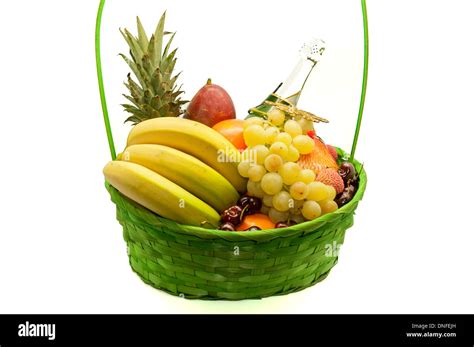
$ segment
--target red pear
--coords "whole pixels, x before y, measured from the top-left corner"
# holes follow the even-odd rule
[[[232,100],[228,93],[221,87],[215,84],[212,84],[211,79],[208,79],[207,83],[198,91],[191,101],[184,117],[204,124],[211,127],[220,122],[227,119],[235,119],[236,115],[235,108]]]

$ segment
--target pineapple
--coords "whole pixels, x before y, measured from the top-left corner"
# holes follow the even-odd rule
[[[120,31],[129,46],[131,59],[123,54],[119,54],[130,67],[137,81],[132,79],[131,73],[128,74],[125,84],[129,91],[129,95],[123,95],[131,103],[122,105],[126,111],[132,115],[124,122],[131,122],[135,125],[145,120],[160,117],[177,117],[183,113],[181,106],[188,102],[181,99],[181,86],[177,88],[177,80],[180,73],[173,75],[173,71],[176,63],[176,49],[169,51],[175,34],[164,31],[166,11],[162,16],[153,35],[149,40],[138,16],[137,23],[138,37],[135,37],[126,29]],[[166,35],[171,35],[163,50],[163,40]]]

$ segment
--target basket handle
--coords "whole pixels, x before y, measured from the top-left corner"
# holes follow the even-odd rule
[[[350,158],[351,163],[354,159],[356,149],[359,135],[361,125],[365,102],[367,83],[368,70],[369,52],[369,37],[368,28],[367,9],[365,0],[361,0],[364,34],[364,60],[363,77],[361,93],[359,109],[356,127],[353,140]]]
[[[96,24],[95,39],[95,47],[96,63],[97,73],[99,88],[102,110],[109,146],[111,156],[112,160],[116,160],[116,153],[108,112],[105,93],[102,72],[101,60],[100,47],[100,33],[102,14],[105,3],[105,0],[100,0],[97,16]]]
[[[100,0],[97,16],[95,36],[95,44],[96,64],[99,88],[102,110],[104,122],[112,160],[116,160],[116,153],[108,112],[104,87],[102,72],[100,48],[100,36],[101,22],[103,10],[105,4],[105,0]],[[366,0],[361,0],[364,32],[364,63],[362,87],[357,122],[352,145],[350,160],[353,161],[357,145],[365,102],[367,83],[368,70],[369,48],[368,23],[367,16]]]

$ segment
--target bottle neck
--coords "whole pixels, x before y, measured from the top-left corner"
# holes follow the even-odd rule
[[[285,99],[291,102],[295,105],[298,103],[301,94],[308,79],[316,64],[316,62],[305,57],[302,57],[298,62],[286,80],[281,86],[276,93],[276,94]]]
[[[265,118],[267,113],[275,106],[271,106],[271,104],[276,102],[287,103],[287,101],[296,107],[302,92],[311,73],[325,50],[325,44],[323,40],[317,39],[312,39],[304,44],[299,53],[300,58],[288,77],[283,83],[279,85],[275,91],[271,94],[259,105],[250,109],[247,118],[255,116]]]

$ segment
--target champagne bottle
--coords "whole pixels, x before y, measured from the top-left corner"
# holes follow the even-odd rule
[[[263,117],[273,107],[265,103],[268,102],[280,102],[296,106],[299,100],[301,94],[309,77],[317,64],[320,60],[325,48],[325,41],[318,39],[312,39],[304,44],[299,53],[299,59],[291,72],[285,81],[278,86],[261,104],[249,110],[249,114],[247,118],[255,116]]]

